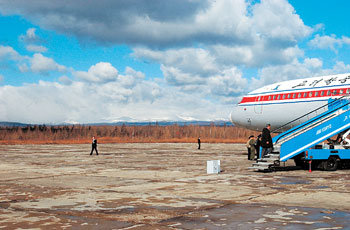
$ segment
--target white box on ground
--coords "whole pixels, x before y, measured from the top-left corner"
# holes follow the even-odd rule
[[[207,161],[207,174],[212,174],[216,173],[214,174],[220,173],[220,160],[209,160],[211,161]]]

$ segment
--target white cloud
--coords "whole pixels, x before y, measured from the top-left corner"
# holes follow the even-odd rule
[[[31,52],[36,52],[40,53],[47,52],[47,48],[43,46],[35,45],[28,45],[27,44],[26,49]]]
[[[74,82],[68,77],[66,76],[62,76],[59,78],[59,82],[63,84],[64,85],[70,85]]]
[[[36,30],[36,28],[31,28],[27,29],[27,30],[25,35],[21,35],[20,38],[22,40],[27,43],[35,43],[41,41],[41,39],[37,36],[35,32]]]
[[[263,0],[259,1],[229,0],[180,0],[174,1],[154,0],[131,0],[122,3],[118,1],[102,1],[86,3],[82,0],[72,1],[67,9],[66,3],[58,0],[30,2],[23,0],[1,0],[0,5],[0,13],[5,14],[19,14],[44,28],[68,35],[73,35],[82,40],[88,39],[101,44],[123,44],[132,45],[133,56],[141,60],[148,60],[159,63],[164,78],[158,79],[147,78],[144,73],[128,67],[121,73],[110,62],[99,62],[87,69],[75,71],[57,63],[54,59],[39,54],[47,51],[46,47],[37,44],[40,40],[34,28],[30,28],[21,38],[27,43],[27,51],[36,52],[32,58],[22,57],[12,48],[7,46],[0,46],[0,60],[4,59],[14,61],[22,72],[31,71],[35,73],[46,74],[52,71],[72,71],[72,76],[61,76],[56,83],[42,81],[17,87],[7,86],[0,87],[0,107],[6,108],[5,112],[0,114],[0,120],[18,121],[38,123],[71,121],[82,122],[96,122],[116,120],[121,117],[130,117],[138,120],[171,119],[176,120],[180,118],[203,119],[227,118],[230,108],[226,103],[232,104],[239,96],[252,89],[278,81],[349,71],[350,66],[342,62],[337,62],[331,69],[324,69],[322,59],[305,57],[304,51],[298,47],[298,42],[306,38],[313,32],[324,29],[324,25],[317,25],[312,28],[306,26],[287,0]],[[317,35],[308,45],[323,49],[330,48],[335,50],[341,46],[350,43],[350,37],[323,36]],[[259,71],[257,77],[248,82],[243,73],[247,67]],[[3,100],[7,94],[12,96],[7,100]]]
[[[90,82],[101,83],[106,82],[113,81],[117,80],[118,74],[118,73],[117,69],[113,67],[110,63],[104,62],[100,62],[95,65],[94,65],[89,68],[88,72],[82,71],[77,71],[73,74],[77,77],[85,81]]]
[[[6,100],[0,100],[0,108],[6,108],[5,112],[0,114],[0,120],[13,121],[19,121],[31,123],[60,123],[66,121],[72,121],[81,123],[113,121],[121,117],[130,117],[136,120],[178,120],[180,116],[207,120],[221,118],[227,119],[229,111],[227,107],[204,98],[199,93],[187,93],[181,92],[172,87],[161,87],[155,82],[148,80],[141,80],[131,87],[124,86],[117,81],[95,84],[74,81],[68,85],[51,82],[47,82],[41,81],[36,84],[28,84],[21,86],[6,86],[0,87],[0,98],[6,98]]]
[[[56,71],[63,72],[67,70],[68,69],[64,66],[57,63],[51,58],[46,57],[39,53],[35,53],[37,54],[34,54],[30,61],[30,70],[35,73],[47,74],[51,71]]]
[[[178,68],[185,72],[197,73],[206,76],[215,73],[219,71],[219,67],[215,64],[215,57],[211,55],[209,51],[203,48],[189,48],[175,49],[171,49],[164,51],[156,51],[144,48],[135,48],[133,55],[138,58],[143,58],[162,63],[165,66],[177,67]]]
[[[3,74],[2,76],[0,73],[0,84],[4,79]]]
[[[251,84],[251,90],[270,84],[282,81],[291,80],[301,78],[306,78],[310,77],[327,75],[345,73],[350,71],[350,65],[347,65],[342,62],[337,62],[332,68],[328,69],[324,69],[322,60],[315,58],[305,58],[302,63],[297,60],[289,64],[284,65],[274,66],[263,68],[259,71],[258,78],[253,78]]]
[[[275,43],[277,41],[281,42],[294,43],[301,38],[308,36],[312,31],[312,29],[304,25],[303,21],[300,18],[295,12],[294,8],[285,0],[262,0],[260,4],[254,4],[252,12],[253,16],[252,18],[255,29],[260,35],[267,38]]]
[[[332,36],[324,35],[326,36],[321,36],[318,34],[316,34],[315,38],[309,41],[309,46],[320,49],[330,49],[335,52],[338,52],[338,49],[344,45],[344,44],[349,45],[350,45],[350,37],[342,36],[341,38],[337,38],[335,34],[330,35]]]
[[[36,53],[31,57],[26,56],[22,56],[15,50],[12,47],[8,46],[4,46],[0,45],[0,62],[1,60],[8,61],[13,61],[21,72],[26,72],[31,71],[35,73],[46,74],[47,74],[51,71],[56,71],[63,72],[68,71],[66,67],[55,62],[54,59],[43,56],[41,53]]]
[[[53,0],[44,4],[40,1],[30,3],[24,0],[3,0],[0,4],[0,11],[6,15],[19,13],[34,21],[41,26],[67,34],[72,34],[83,40],[88,38],[103,43],[139,45],[145,45],[151,47],[189,46],[195,44],[250,44],[256,39],[256,35],[260,34],[275,43],[291,43],[295,46],[295,41],[308,35],[312,29],[304,25],[302,21],[293,8],[286,0],[262,0],[261,2],[240,0],[223,0],[219,1],[209,0],[184,0],[172,1],[154,0],[150,2],[146,0],[131,0],[126,3],[117,1],[100,1],[87,4],[82,0],[77,0],[70,3],[70,7],[68,9],[63,1]],[[30,37],[30,32],[35,35],[35,28],[27,32]]]
[[[4,59],[17,61],[22,59],[21,55],[11,47],[9,46],[4,46],[0,45],[0,60]]]
[[[246,89],[247,81],[244,77],[243,79],[243,74],[236,68],[232,68],[230,69],[224,70],[221,75],[217,76],[210,77],[208,80],[208,86],[212,95],[221,96],[222,96],[227,99],[231,97],[233,97],[243,94]]]

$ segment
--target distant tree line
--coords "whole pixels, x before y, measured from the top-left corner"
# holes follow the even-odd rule
[[[96,136],[100,143],[112,143],[117,142],[122,143],[145,142],[196,142],[199,136],[202,142],[223,143],[241,143],[246,141],[249,135],[256,135],[259,133],[249,130],[232,126],[218,126],[213,124],[209,126],[191,125],[180,126],[175,124],[166,126],[153,125],[139,126],[128,126],[124,124],[123,125],[113,126],[106,125],[102,126],[76,125],[53,126],[41,125],[31,125],[23,127],[0,127],[0,144],[38,144],[46,143],[50,144],[71,143],[90,143],[92,136]]]

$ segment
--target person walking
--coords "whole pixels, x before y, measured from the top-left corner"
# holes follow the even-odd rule
[[[252,134],[249,138],[246,147],[247,145],[248,155],[248,160],[254,160],[255,156],[255,142],[256,142],[253,135]]]
[[[201,141],[199,136],[198,141],[198,149],[200,149],[201,145]]]
[[[94,150],[96,151],[96,155],[100,155],[98,154],[97,145],[97,139],[95,139],[95,136],[93,136],[92,141],[92,149],[90,155],[92,155]]]
[[[261,157],[263,158],[267,155],[272,152],[273,146],[272,140],[270,132],[271,126],[270,124],[267,124],[265,128],[262,131],[261,142],[262,150]]]

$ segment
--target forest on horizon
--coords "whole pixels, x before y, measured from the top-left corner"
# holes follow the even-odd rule
[[[124,124],[115,126],[105,125],[96,126],[86,125],[60,125],[56,126],[40,125],[30,125],[23,127],[18,126],[8,127],[0,127],[0,144],[77,144],[90,143],[92,136],[96,136],[100,143],[188,143],[196,143],[199,136],[202,143],[245,143],[250,135],[258,135],[259,132],[233,126],[219,125],[212,124],[208,126],[194,125],[184,125],[180,126],[176,124],[164,126],[154,125],[137,126],[137,125],[128,126]]]

